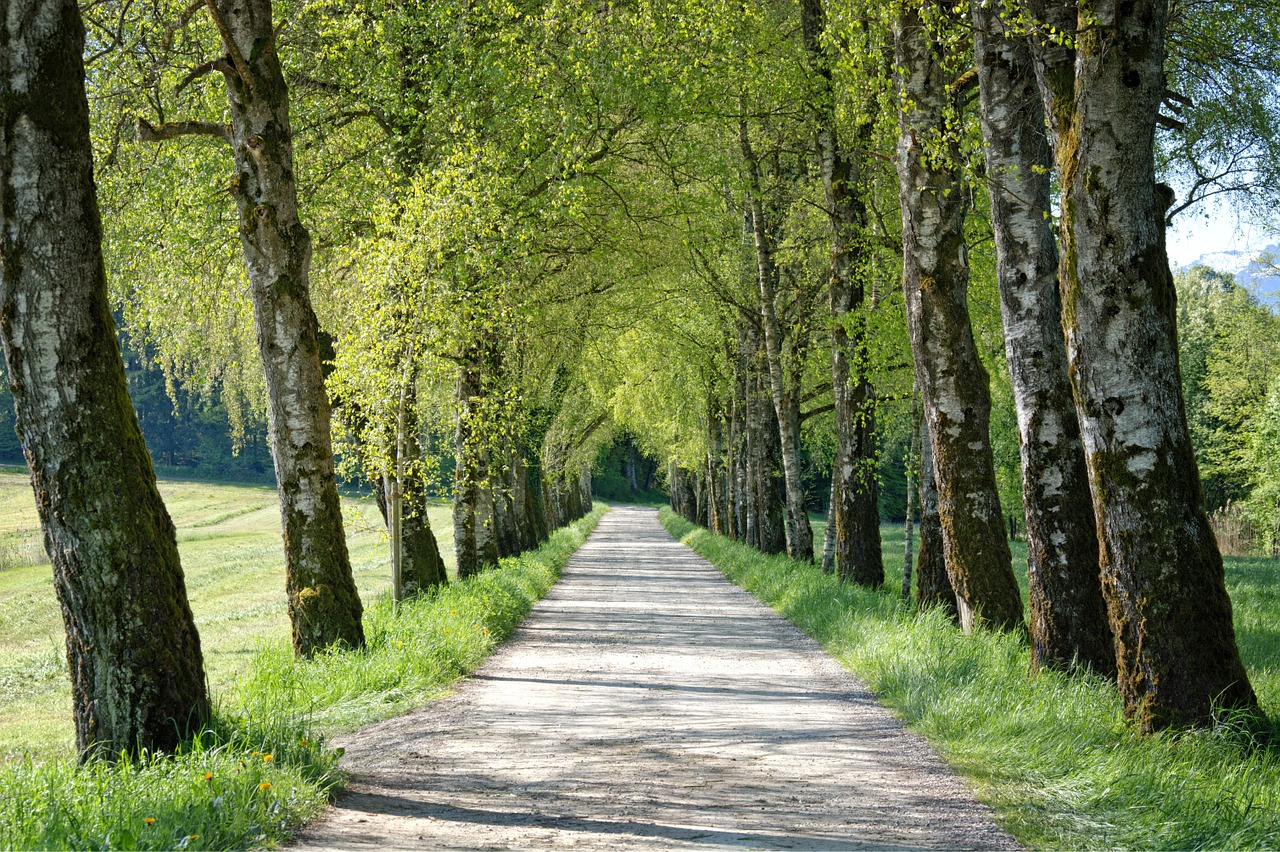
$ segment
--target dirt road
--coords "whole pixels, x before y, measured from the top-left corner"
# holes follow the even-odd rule
[[[1017,848],[958,780],[816,644],[726,580],[713,567],[668,536],[651,509],[617,508],[609,513],[509,643],[448,700],[342,738],[352,782],[337,804],[298,838],[302,848],[414,847],[427,849],[656,848],[734,847],[800,849],[923,848]]]

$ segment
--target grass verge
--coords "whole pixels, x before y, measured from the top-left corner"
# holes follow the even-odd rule
[[[538,550],[504,560],[497,568],[394,608],[385,594],[365,610],[367,648],[359,652],[326,654],[309,661],[294,660],[286,640],[265,644],[250,661],[247,672],[223,702],[213,725],[177,754],[79,767],[67,760],[39,761],[28,758],[0,766],[0,849],[231,849],[274,845],[318,812],[342,781],[336,765],[341,752],[324,747],[325,736],[385,718],[443,695],[454,681],[476,667],[513,630],[534,603],[550,589],[570,557],[594,527],[606,508],[598,504],[586,518],[554,532]]]
[[[817,640],[972,781],[979,796],[994,807],[1002,826],[1031,848],[1125,848],[1224,849],[1280,847],[1280,749],[1259,747],[1228,720],[1207,731],[1140,737],[1124,721],[1115,687],[1097,678],[1044,673],[1029,678],[1029,651],[1019,638],[985,632],[966,637],[936,613],[915,614],[889,589],[867,590],[823,574],[814,566],[763,554],[688,523],[666,509],[660,515],[668,531],[718,567],[732,581],[756,596]],[[1240,642],[1265,709],[1276,719],[1277,680],[1274,657],[1258,661],[1246,630]],[[1232,578],[1239,620],[1254,618],[1252,598],[1237,592],[1258,569],[1243,563],[1230,569],[1251,574]]]

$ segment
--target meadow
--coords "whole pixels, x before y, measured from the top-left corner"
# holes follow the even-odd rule
[[[278,501],[273,487],[162,480],[159,487],[176,525],[184,572],[213,694],[225,702],[256,652],[289,640]],[[0,763],[28,754],[38,758],[65,757],[73,753],[69,681],[66,673],[64,632],[27,473],[24,468],[0,468]],[[356,583],[366,606],[390,588],[386,534],[376,506],[371,499],[343,499],[344,517]],[[443,503],[431,510],[432,527],[442,539],[442,554],[452,569],[450,508]]]
[[[1226,571],[1242,656],[1272,727],[1268,732],[1226,717],[1209,730],[1141,737],[1124,721],[1114,685],[1095,677],[1030,672],[1028,645],[1016,636],[984,632],[966,637],[938,612],[919,614],[901,601],[903,527],[882,527],[887,582],[877,591],[858,587],[783,556],[768,556],[706,531],[663,509],[661,517],[668,530],[718,567],[724,574],[812,636],[972,782],[980,798],[993,806],[1002,825],[1027,847],[1041,849],[1280,849],[1280,584],[1280,560],[1226,558]],[[1015,569],[1025,587],[1026,548],[1014,543]],[[820,541],[826,526],[816,523],[815,540]]]

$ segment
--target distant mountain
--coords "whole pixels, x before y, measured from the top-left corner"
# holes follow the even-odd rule
[[[1233,274],[1240,285],[1255,290],[1262,300],[1274,306],[1280,304],[1280,264],[1280,244],[1273,244],[1263,249],[1255,251],[1231,251],[1206,253],[1183,268],[1199,265],[1207,266],[1217,271]]]

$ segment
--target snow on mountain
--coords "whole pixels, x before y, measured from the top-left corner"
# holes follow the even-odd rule
[[[1182,268],[1200,265],[1206,266],[1218,271],[1233,274],[1240,285],[1255,290],[1262,300],[1275,306],[1280,303],[1280,244],[1272,244],[1261,250],[1253,251],[1223,251],[1204,254]]]

